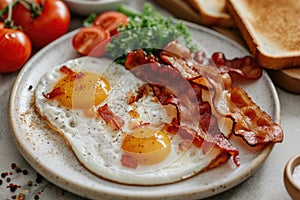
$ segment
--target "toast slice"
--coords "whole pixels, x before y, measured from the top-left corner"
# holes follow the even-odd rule
[[[276,70],[296,66],[300,66],[300,1],[290,0],[243,0],[227,0],[226,5],[228,11],[239,29],[249,48],[253,56],[262,67]]]
[[[204,25],[208,26],[229,27],[234,27],[234,23],[231,17],[228,12],[227,12],[225,7],[226,3],[226,0],[188,0],[188,2],[200,15]]]

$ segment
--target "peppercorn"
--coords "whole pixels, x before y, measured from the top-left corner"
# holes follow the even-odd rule
[[[17,173],[22,172],[21,168],[18,166],[17,167],[16,165],[15,170]]]
[[[7,174],[5,173],[1,173],[1,177],[4,178],[5,178]]]
[[[36,183],[42,183],[42,181],[43,177],[38,173],[37,174]]]
[[[16,163],[12,163],[11,166],[12,170],[13,169],[16,167]]]
[[[28,181],[27,184],[28,186],[32,186],[33,184],[33,182],[32,181]]]
[[[27,175],[28,173],[28,171],[27,170],[23,170],[23,175]]]
[[[18,200],[25,200],[25,194],[21,193],[18,195]]]
[[[11,185],[10,187],[10,191],[13,192],[15,192],[17,188],[17,186],[15,185]]]

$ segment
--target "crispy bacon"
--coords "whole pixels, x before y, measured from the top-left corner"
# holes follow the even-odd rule
[[[62,73],[70,75],[75,74],[75,72],[66,66],[65,65],[60,68],[60,72],[62,72]]]
[[[129,105],[130,105],[138,101],[139,99],[148,94],[147,85],[148,84],[143,84],[142,86],[138,88],[137,95],[135,96],[133,92],[128,93],[127,96],[127,101]]]
[[[124,125],[124,121],[119,117],[114,114],[109,108],[107,104],[106,104],[101,107],[98,108],[98,113],[104,121],[108,124],[115,130],[120,130],[123,125]]]
[[[281,142],[283,137],[282,129],[277,125],[273,123],[271,118],[256,105],[240,87],[240,92],[235,95],[235,89],[231,90],[232,86],[232,83],[228,76],[224,76],[224,74],[234,72],[248,79],[252,79],[259,78],[262,73],[262,69],[254,61],[251,57],[247,56],[240,58],[236,58],[231,60],[227,59],[223,53],[218,52],[213,54],[212,59],[220,70],[216,71],[214,67],[206,66],[202,66],[196,63],[194,63],[193,69],[198,69],[198,73],[203,76],[196,76],[190,79],[195,83],[201,85],[202,87],[206,85],[208,90],[212,90],[214,94],[211,104],[216,107],[216,110],[219,114],[233,118],[236,124],[235,126],[234,133],[243,137],[251,145],[265,144],[271,142]],[[256,123],[249,123],[252,127],[244,128],[244,119],[234,112],[234,115],[229,111],[233,112],[230,106],[230,102],[224,102],[224,96],[228,91],[232,91],[232,97],[233,99],[238,97],[247,99],[246,103],[250,105],[256,113],[260,113]],[[181,65],[181,69],[188,69],[189,65],[185,64],[182,68],[182,62],[189,62],[182,58],[171,59],[173,58],[168,58],[170,65],[174,67]],[[241,106],[236,109],[239,113],[244,112],[244,115],[249,114],[250,116],[250,111]],[[207,63],[206,57],[201,54],[201,63]],[[237,104],[243,104],[243,102],[236,101]],[[166,54],[164,54],[164,60],[166,60]],[[227,109],[224,105],[228,105]],[[249,119],[249,116],[246,118]]]
[[[201,147],[204,153],[208,151],[210,147],[214,146],[220,149],[223,155],[231,155],[236,165],[239,165],[239,152],[230,142],[219,129],[218,120],[215,114],[222,117],[229,119],[235,128],[229,131],[241,136],[246,140],[248,144],[254,146],[260,144],[265,144],[271,142],[282,142],[282,131],[280,127],[272,122],[271,118],[256,105],[251,100],[243,90],[232,87],[232,81],[228,73],[234,71],[247,78],[258,78],[261,74],[261,68],[254,63],[253,60],[246,57],[239,59],[227,60],[223,54],[214,54],[214,60],[219,68],[213,66],[203,65],[193,60],[191,56],[186,55],[182,57],[176,53],[163,50],[158,54],[156,59],[141,50],[129,52],[126,62],[126,68],[131,70],[136,76],[150,85],[154,94],[158,99],[162,105],[174,105],[177,111],[177,119],[174,118],[171,124],[166,125],[166,129],[171,133],[179,134],[186,141],[192,139],[195,146]],[[244,125],[245,118],[251,119],[249,125]],[[207,58],[202,56],[202,63],[209,63],[204,60]],[[205,101],[201,90],[206,91],[205,94]],[[255,71],[249,73],[250,68]],[[182,144],[183,149],[186,144]],[[199,124],[195,125],[196,120]]]
[[[234,133],[239,136],[242,136],[249,145],[254,146],[263,144],[282,142],[283,138],[283,132],[280,126],[276,124],[272,121],[271,117],[259,108],[251,99],[244,90],[239,87],[234,87],[229,93],[230,97],[228,100],[228,104],[230,105],[230,109],[236,122],[234,129]]]
[[[219,127],[217,118],[212,114],[211,106],[207,101],[200,103],[200,110],[201,114],[200,121],[200,126],[203,131],[204,131],[205,135],[205,140],[206,144],[208,141],[208,145],[211,146],[210,142],[211,143],[215,144],[223,151],[221,152],[226,152],[233,156],[234,161],[236,165],[239,165],[239,156],[238,158],[239,153],[237,149],[233,146],[220,130]]]
[[[240,165],[239,158],[239,152],[237,148],[233,146],[230,142],[220,131],[216,122],[216,118],[212,115],[206,114],[200,119],[200,123],[206,127],[210,127],[205,130],[201,130],[197,132],[189,127],[184,126],[180,126],[176,124],[166,124],[165,129],[169,132],[174,134],[178,134],[184,141],[184,146],[187,140],[192,142],[195,146],[201,149],[204,154],[206,154],[213,148],[219,148],[222,153],[227,153],[233,157],[234,163],[238,166]],[[209,121],[213,121],[212,125]]]
[[[137,160],[132,157],[131,155],[127,154],[122,154],[121,162],[123,166],[130,168],[134,168],[133,169],[137,168],[138,164]]]
[[[145,55],[138,51],[134,51],[129,53],[130,58],[126,61],[133,60],[141,60],[140,65],[135,62],[136,67],[131,68],[131,70],[136,76],[145,81],[151,86],[154,94],[158,99],[162,105],[174,105],[177,111],[177,116],[176,123],[178,126],[173,125],[167,129],[174,131],[184,139],[192,139],[195,145],[205,147],[202,152],[207,152],[209,147],[216,145],[222,151],[227,152],[233,156],[235,164],[239,166],[238,150],[233,147],[225,136],[220,132],[216,118],[211,114],[211,109],[205,110],[208,107],[203,106],[204,104],[210,106],[207,102],[203,103],[202,100],[202,96],[201,85],[192,82],[183,77],[182,74],[177,71],[177,68],[173,68],[167,65],[161,65],[161,63],[157,63],[153,60],[151,61],[147,58],[141,58],[140,55]],[[143,63],[148,60],[151,63]],[[137,59],[134,59],[136,52]]]
[[[182,77],[181,73],[178,72],[176,68],[172,68],[171,66],[160,63],[155,59],[151,57],[147,57],[144,59],[139,58],[142,55],[146,55],[141,53],[140,50],[129,52],[127,61],[134,60],[137,67],[131,68],[131,72],[136,76],[151,86],[153,90],[156,97],[160,100],[163,105],[167,105],[166,101],[171,104],[178,104],[180,101],[180,106],[177,105],[181,119],[180,121],[184,121],[183,120],[191,122],[196,121],[192,119],[194,119],[198,116],[199,119],[198,106],[193,102],[197,102],[197,95],[195,95],[195,92],[189,81]],[[140,59],[143,62],[139,64],[135,62]],[[145,60],[149,63],[144,63]],[[137,59],[134,57],[137,56]]]
[[[85,74],[82,72],[78,72],[80,73],[75,72],[71,69],[64,65],[59,69],[61,73],[66,74],[67,77],[71,78],[71,80],[79,79],[83,77]],[[59,88],[54,88],[51,92],[44,94],[46,93],[41,94],[46,98],[49,99],[53,99],[58,96],[65,94],[65,92],[62,88],[58,87]]]
[[[144,64],[148,62],[148,58],[146,56],[144,51],[140,49],[137,49],[139,50],[129,52],[126,58],[126,60],[124,64],[127,69],[130,70],[140,65]]]
[[[135,101],[137,101],[145,95],[146,95],[148,91],[147,90],[147,85],[143,84],[145,85],[143,85],[139,88],[136,98],[135,96]]]
[[[134,103],[135,101],[136,103],[136,97],[135,97],[133,92],[129,92],[127,95],[127,101],[128,105],[130,105]]]
[[[179,53],[180,52],[173,53],[175,52],[169,51],[164,50],[160,52],[160,57],[166,64],[170,65],[179,72],[183,77],[187,79],[192,77],[199,76],[199,71],[195,68],[188,62],[187,63],[187,58],[185,58],[175,53]]]
[[[51,92],[44,94],[46,93],[42,93],[43,96],[47,99],[53,99],[57,97],[58,96],[65,94],[65,93],[59,86],[58,88],[54,88]]]
[[[180,43],[178,40],[174,40],[170,42],[163,48],[165,50],[161,52],[163,53],[164,52],[168,52],[172,54],[177,57],[178,57],[178,56],[186,59],[190,59],[191,57],[191,53],[189,49],[190,48],[188,48]]]
[[[225,53],[217,52],[212,55],[212,59],[221,72],[226,73],[232,73],[233,72],[242,76],[246,78],[247,79],[255,79],[259,78],[262,74],[262,68],[254,61],[252,57],[248,56],[245,56],[241,58],[235,58],[231,60],[226,58],[224,54]]]

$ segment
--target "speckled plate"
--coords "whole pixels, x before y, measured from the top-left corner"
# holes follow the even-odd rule
[[[44,121],[40,119],[34,111],[31,103],[35,89],[40,78],[44,73],[52,67],[79,56],[72,48],[71,39],[75,32],[71,32],[57,40],[40,51],[34,56],[30,60],[22,70],[17,78],[11,94],[10,105],[10,115],[11,131],[15,142],[19,150],[28,162],[41,174],[47,179],[60,187],[84,197],[95,199],[101,199],[105,198],[118,199],[194,199],[212,196],[229,189],[239,184],[250,176],[258,169],[268,156],[272,149],[272,145],[262,149],[252,149],[236,144],[240,150],[241,165],[237,168],[230,161],[214,169],[177,183],[150,187],[122,185],[102,179],[94,175],[81,166],[71,151],[57,133],[48,128]],[[245,89],[254,101],[274,119],[278,124],[280,119],[280,105],[276,91],[268,75],[264,72],[261,78],[257,81],[240,83]],[[224,52],[229,58],[238,57],[248,54],[246,50],[238,44],[219,34],[208,29],[188,23],[194,39],[200,42],[209,53],[220,51]]]

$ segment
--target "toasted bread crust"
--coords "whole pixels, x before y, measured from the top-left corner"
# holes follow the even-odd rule
[[[300,8],[300,3],[296,3],[296,1],[290,0],[279,0],[275,1],[267,0],[258,0],[254,1],[246,0],[227,0],[226,6],[228,10],[240,31],[250,50],[253,56],[262,67],[276,70],[296,66],[300,66],[300,26],[299,22],[300,16],[300,12],[296,10]]]
[[[233,21],[231,17],[225,8],[225,0],[212,0],[204,2],[200,0],[188,0],[188,3],[200,14],[203,24],[207,26],[229,27],[233,27],[235,26]],[[210,9],[209,7],[211,7],[211,11]],[[206,5],[203,4],[205,3]]]

